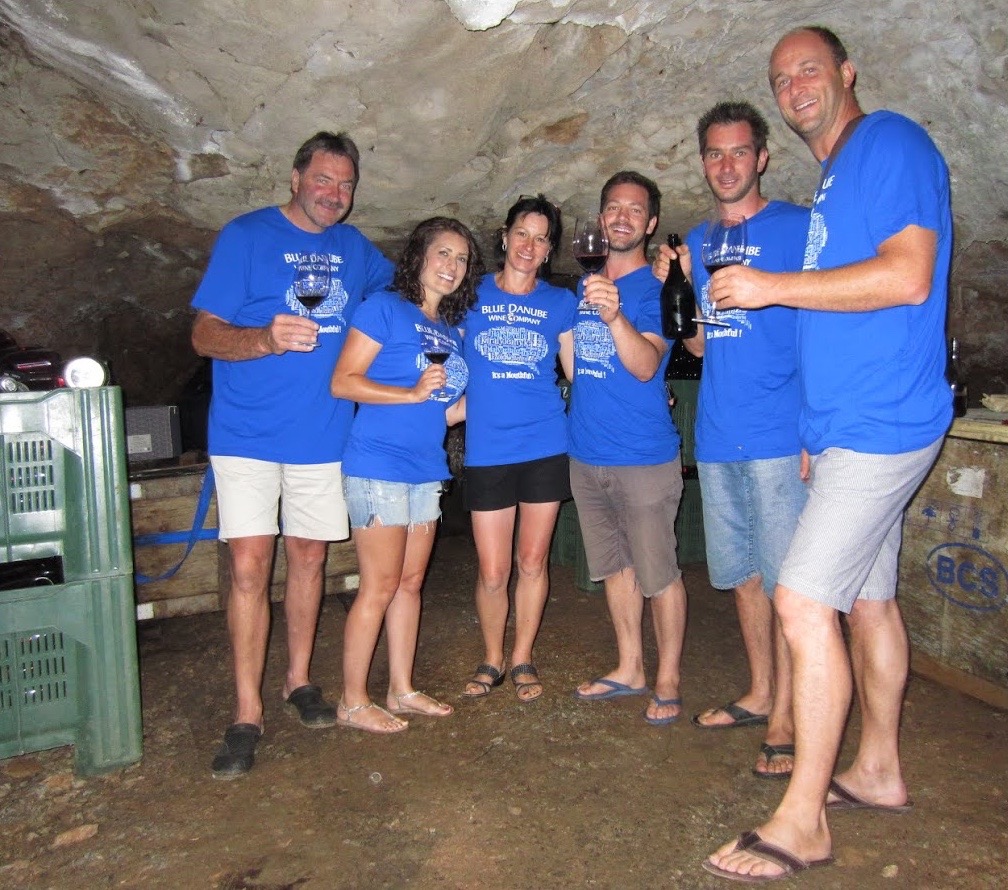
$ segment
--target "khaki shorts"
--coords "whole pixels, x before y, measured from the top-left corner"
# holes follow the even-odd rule
[[[681,576],[676,554],[677,544],[674,525],[683,489],[681,460],[650,466],[602,466],[586,464],[570,458],[571,487],[578,513],[591,580],[599,581],[632,567],[644,597],[650,597],[660,593]]]
[[[308,465],[282,464],[254,459],[228,456],[210,456],[210,462],[214,472],[218,511],[219,540],[256,536],[275,536],[281,531],[286,536],[325,541],[346,540],[349,536],[349,522],[342,489],[341,462]]]

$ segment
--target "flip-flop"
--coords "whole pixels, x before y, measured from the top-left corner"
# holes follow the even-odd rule
[[[678,720],[681,714],[677,714],[665,717],[649,717],[645,708],[644,718],[647,723],[654,726],[663,726],[671,724]],[[650,700],[656,707],[681,706],[682,702],[681,698],[667,699],[663,699],[654,694]]]
[[[702,729],[721,730],[752,726],[767,725],[769,715],[756,714],[734,703],[728,703],[718,708],[714,708],[715,712],[719,710],[723,711],[732,717],[732,722],[725,724],[707,724],[699,722],[702,714],[695,714],[691,719],[692,724]]]
[[[773,745],[765,742],[760,745],[760,753],[764,755],[768,766],[775,757],[791,757],[793,760],[795,753],[795,748],[793,744],[783,744]],[[784,772],[761,771],[754,767],[751,771],[758,778],[771,780],[778,779],[789,779],[791,775],[791,770]]]
[[[755,884],[787,879],[800,872],[810,869],[831,865],[836,861],[832,855],[816,860],[806,861],[782,848],[763,840],[756,831],[747,831],[740,836],[733,851],[747,851],[766,861],[780,866],[783,870],[779,875],[754,875],[735,872],[721,868],[706,859],[702,864],[703,868],[709,872],[720,877],[738,882]]]
[[[827,801],[826,809],[830,811],[855,810],[873,810],[898,814],[906,813],[913,809],[913,802],[908,799],[906,803],[901,805],[887,805],[874,803],[859,797],[834,779],[832,779],[828,790],[838,798],[833,801]]]
[[[583,693],[575,688],[574,697],[583,701],[590,701],[605,700],[625,696],[644,695],[649,691],[647,686],[635,687],[602,677],[598,677],[592,680],[589,685],[596,684],[608,687],[605,692],[589,693]]]

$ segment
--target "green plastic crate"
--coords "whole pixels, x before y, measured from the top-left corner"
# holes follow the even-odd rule
[[[4,393],[0,398],[0,470],[4,487],[0,523],[3,540],[0,562],[58,555],[62,557],[65,581],[133,573],[132,549],[121,393],[117,386],[86,389],[61,389],[43,392]]]
[[[550,565],[572,566],[576,563],[578,549],[580,545],[580,531],[576,508],[573,499],[561,503],[550,551]]]
[[[701,493],[699,480],[695,478],[684,478],[684,489],[675,525],[677,544],[677,558],[680,565],[684,565],[706,561],[706,555]]]
[[[667,383],[671,388],[675,401],[671,409],[672,418],[679,432],[682,441],[681,448],[682,463],[684,467],[692,467],[696,464],[695,451],[695,433],[696,411],[698,402],[699,380],[669,379]]]
[[[0,592],[0,759],[63,745],[75,746],[75,773],[86,775],[121,767],[139,760],[143,751],[133,583],[131,574],[110,578]]]
[[[591,592],[601,591],[604,587],[603,582],[595,582],[591,580],[587,565],[586,558],[576,506],[572,499],[561,504],[550,553],[550,564],[574,567],[575,585],[580,589]]]

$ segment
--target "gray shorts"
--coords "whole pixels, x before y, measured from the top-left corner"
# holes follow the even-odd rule
[[[662,591],[681,576],[676,556],[676,539],[674,525],[683,489],[681,460],[650,466],[601,466],[586,464],[570,458],[571,489],[575,500],[591,579],[599,581],[632,567],[644,596],[650,597]]]
[[[898,454],[869,454],[831,447],[812,459],[812,471],[807,502],[799,518],[797,528],[779,574],[779,584],[813,600],[848,614],[858,598],[881,601],[895,598],[903,512],[937,458],[943,438],[922,449]]]
[[[233,538],[276,535],[282,529],[284,535],[312,540],[337,541],[349,538],[349,522],[342,489],[341,463],[308,464],[282,464],[254,459],[229,456],[211,456],[210,460],[214,473],[218,511],[219,539],[225,541]]]

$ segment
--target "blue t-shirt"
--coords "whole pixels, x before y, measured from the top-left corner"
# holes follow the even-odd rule
[[[413,387],[429,363],[424,353],[429,351],[450,352],[445,367],[448,377],[447,387],[432,398],[416,404],[359,404],[345,449],[342,468],[344,474],[372,479],[417,484],[445,480],[450,476],[444,444],[446,429],[446,408],[460,397],[466,386],[468,373],[461,351],[461,339],[457,330],[441,322],[431,322],[419,308],[396,292],[384,291],[370,295],[355,313],[352,327],[382,345],[367,372],[367,377],[375,382],[402,387]]]
[[[952,418],[950,389],[944,379],[945,357],[944,330],[952,236],[949,178],[945,161],[924,129],[901,115],[882,110],[864,118],[837,157],[823,186],[817,193],[810,224],[804,265],[806,269],[831,269],[876,256],[879,245],[911,224],[936,232],[937,249],[930,293],[922,306],[904,305],[867,312],[847,313],[804,310],[798,313],[798,343],[804,392],[799,426],[802,445],[815,455],[829,447],[843,447],[860,452],[891,454],[919,450],[945,434]]]
[[[797,311],[788,307],[770,306],[760,309],[732,309],[717,311],[717,319],[730,323],[731,327],[703,326],[705,342],[695,430],[697,461],[728,462],[778,458],[799,454],[798,423],[800,396],[796,334]],[[748,241],[745,264],[769,272],[793,272],[801,270],[809,221],[809,209],[773,200],[747,222]],[[700,260],[705,223],[691,230],[686,240],[692,254],[692,272],[696,293],[705,314],[711,310],[707,297],[709,276]]]
[[[616,353],[616,348],[608,326],[599,319],[597,308],[587,306],[581,301],[578,306],[574,335],[574,378],[572,382],[570,410],[570,455],[579,461],[594,465],[625,466],[646,466],[669,462],[677,457],[681,440],[671,418],[663,373],[669,357],[668,348],[656,373],[647,381],[641,382],[625,369]],[[662,334],[659,297],[661,284],[652,273],[649,265],[616,279],[623,314],[639,333]]]
[[[221,231],[191,305],[240,327],[265,327],[279,313],[307,314],[292,291],[295,265],[313,254],[328,254],[331,270],[330,293],[311,315],[319,323],[318,346],[312,353],[291,352],[240,361],[213,360],[213,388],[208,424],[208,453],[300,465],[340,461],[353,412],[352,403],[332,398],[329,391],[331,375],[352,314],[365,294],[390,283],[394,266],[353,226],[338,223],[318,234],[306,232],[289,222],[278,207],[267,207],[241,216],[228,223]]]
[[[560,334],[573,330],[577,302],[572,292],[538,280],[531,294],[511,295],[497,287],[493,273],[483,277],[477,290],[478,300],[464,320],[464,357],[470,373],[466,397],[466,466],[491,466],[529,461],[567,452],[567,422],[561,393],[555,379]]]

